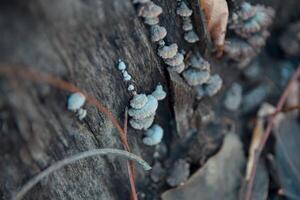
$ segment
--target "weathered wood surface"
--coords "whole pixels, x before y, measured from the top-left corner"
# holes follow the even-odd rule
[[[159,81],[168,91],[168,97],[160,104],[156,120],[165,128],[165,141],[171,141],[182,137],[189,128],[198,128],[199,133],[194,143],[192,158],[203,160],[207,158],[207,149],[211,148],[207,139],[209,135],[201,129],[200,118],[202,113],[217,103],[216,99],[208,99],[198,104],[194,99],[190,89],[180,77],[167,71],[164,64],[156,55],[155,47],[148,38],[148,30],[137,16],[133,4],[128,0],[88,0],[84,1],[64,0],[27,0],[2,1],[0,7],[0,63],[21,65],[51,74],[66,80],[92,95],[104,104],[116,117],[122,123],[125,108],[131,97],[126,91],[126,87],[115,65],[119,58],[125,60],[134,79],[139,92],[151,92]],[[83,122],[79,122],[74,115],[66,110],[66,101],[68,93],[41,83],[37,84],[27,80],[6,78],[2,76],[0,82],[0,199],[10,199],[12,192],[16,191],[33,176],[53,162],[82,151],[95,148],[107,147],[122,148],[117,131],[109,120],[93,107],[87,106],[88,116]],[[78,162],[56,172],[37,186],[27,195],[25,199],[129,199],[129,185],[125,161],[114,158],[98,157]],[[155,0],[157,4],[161,5],[164,11],[161,17],[161,25],[165,26],[168,32],[166,42],[171,43],[175,42],[183,49],[199,48],[201,52],[205,51],[205,39],[195,46],[187,45],[182,36],[181,21],[175,14],[176,0]],[[129,128],[129,142],[135,154],[140,155],[148,161],[152,161],[153,148],[146,147],[141,143],[142,133]],[[216,64],[211,67],[222,76],[226,87],[238,73],[233,67],[225,68]],[[138,191],[142,191],[148,181],[145,173],[138,169],[137,185]],[[176,121],[175,127],[177,131],[172,131],[171,123]],[[204,33],[202,28],[196,29],[200,35]],[[214,146],[210,152],[218,147]],[[194,19],[197,23],[200,19]]]

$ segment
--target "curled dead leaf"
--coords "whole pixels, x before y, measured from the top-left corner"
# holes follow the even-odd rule
[[[200,5],[204,12],[206,18],[206,22],[208,31],[210,34],[213,42],[217,49],[217,56],[221,56],[222,55],[224,46],[226,31],[228,20],[229,13],[228,8],[228,6],[226,0],[199,0]]]

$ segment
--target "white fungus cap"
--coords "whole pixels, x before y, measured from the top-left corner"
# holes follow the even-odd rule
[[[172,66],[177,66],[183,63],[184,57],[181,53],[177,52],[177,53],[174,57],[166,59],[164,61],[167,65]]]
[[[151,1],[150,1],[146,3],[141,5],[138,9],[138,15],[142,17],[148,18],[152,18],[157,17],[162,13],[162,8]]]
[[[81,108],[77,111],[77,115],[79,119],[79,120],[83,120],[87,115],[87,110]]]
[[[78,92],[71,94],[68,99],[67,106],[68,110],[75,111],[76,111],[81,108],[84,104],[86,100],[86,98],[82,93]]]
[[[200,40],[199,39],[199,38],[197,34],[192,30],[191,30],[187,32],[185,32],[184,37],[185,40],[189,43],[194,43]]]
[[[133,108],[138,109],[142,109],[140,108],[144,107],[148,100],[147,96],[144,94],[137,94],[136,96],[135,94],[130,102],[130,106]]]
[[[144,23],[148,25],[155,25],[159,23],[159,18],[157,17],[150,18],[148,17],[146,18],[144,18]]]
[[[197,53],[192,55],[189,62],[190,62],[191,67],[201,70],[206,70],[210,71],[210,66],[209,62],[204,59],[199,53]]]
[[[152,115],[155,114],[156,111],[158,106],[158,102],[156,98],[154,96],[150,95],[148,95],[147,98],[148,100],[146,104],[140,109],[130,108],[128,111],[129,116],[130,116],[135,119],[143,119]]]
[[[134,85],[130,84],[127,89],[129,91],[133,91],[135,89]]]
[[[123,71],[123,77],[124,81],[128,81],[132,79],[132,78],[128,73],[127,71]]]
[[[126,65],[121,59],[118,64],[118,70],[122,71],[126,69]]]
[[[178,51],[178,45],[175,43],[168,46],[165,46],[158,48],[158,54],[161,58],[166,59],[174,57]]]
[[[174,71],[180,74],[181,73],[184,71],[185,67],[185,65],[183,61],[180,65],[174,66],[170,66],[169,68]]]
[[[184,20],[183,22],[182,29],[185,31],[189,31],[193,29],[193,26],[191,21],[189,20]]]
[[[161,100],[165,98],[166,97],[166,93],[163,89],[162,85],[157,85],[156,89],[155,90],[151,95],[155,97],[157,100]]]
[[[208,85],[205,87],[205,91],[207,95],[211,97],[212,96],[213,96],[221,89],[223,82],[222,78],[217,74],[213,75],[212,75],[206,84]]]
[[[179,6],[180,7],[177,7],[176,13],[181,16],[184,17],[189,17],[191,16],[193,11],[190,9],[188,7],[185,2],[182,1]]]
[[[161,126],[160,128],[160,126],[156,124],[154,125],[149,129],[145,132],[145,137],[143,139],[143,143],[146,145],[151,146],[156,145],[160,143],[163,137],[163,130]]]
[[[147,130],[152,124],[154,120],[155,115],[154,114],[150,116],[143,119],[135,119],[133,118],[129,120],[130,125],[135,129],[140,130]]]
[[[203,71],[190,68],[183,72],[183,76],[187,83],[191,86],[193,86],[200,85],[209,81],[210,77],[210,72],[206,70],[203,70]]]
[[[165,28],[165,27],[157,25],[152,26],[150,27],[150,31],[151,41],[156,42],[160,41],[160,40],[164,39],[167,34],[167,32]]]

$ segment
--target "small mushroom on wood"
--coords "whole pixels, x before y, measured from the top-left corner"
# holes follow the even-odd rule
[[[157,42],[164,39],[167,34],[167,33],[166,29],[162,26],[156,25],[152,26],[150,28],[150,33],[151,41],[156,42]]]
[[[167,65],[172,66],[177,66],[181,64],[182,62],[183,64],[184,57],[181,53],[177,52],[175,56],[171,58],[165,59],[164,61]]]
[[[176,11],[176,13],[182,17],[189,17],[191,16],[193,11],[190,9],[188,7],[184,1],[181,1],[181,2],[177,8]]]
[[[199,39],[198,35],[193,31],[195,30],[191,30],[184,33],[184,39],[189,43],[194,43],[199,41]]]
[[[173,44],[172,44],[168,46],[166,46],[166,45],[159,48],[158,49],[158,54],[161,58],[166,59],[174,57],[177,53],[178,51],[178,47],[176,43],[175,43]]]
[[[190,68],[183,72],[183,76],[187,83],[191,86],[201,85],[201,84],[205,83],[209,80],[210,76],[210,75],[209,71],[205,70],[203,70],[203,71]]]
[[[145,132],[145,137],[143,138],[143,142],[145,145],[152,146],[159,144],[161,142],[163,135],[163,130],[161,126],[160,128],[160,126],[156,124],[154,125],[149,129]]]

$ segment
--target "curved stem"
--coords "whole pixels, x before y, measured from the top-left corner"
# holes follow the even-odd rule
[[[39,181],[53,172],[65,166],[75,162],[76,161],[87,158],[92,156],[101,155],[116,155],[136,162],[142,166],[145,170],[150,170],[151,166],[145,161],[139,157],[133,154],[123,150],[106,148],[104,149],[96,149],[83,152],[72,156],[57,162],[47,168],[41,172],[33,178],[26,183],[21,189],[12,199],[15,200],[21,200],[27,192],[35,186]]]

